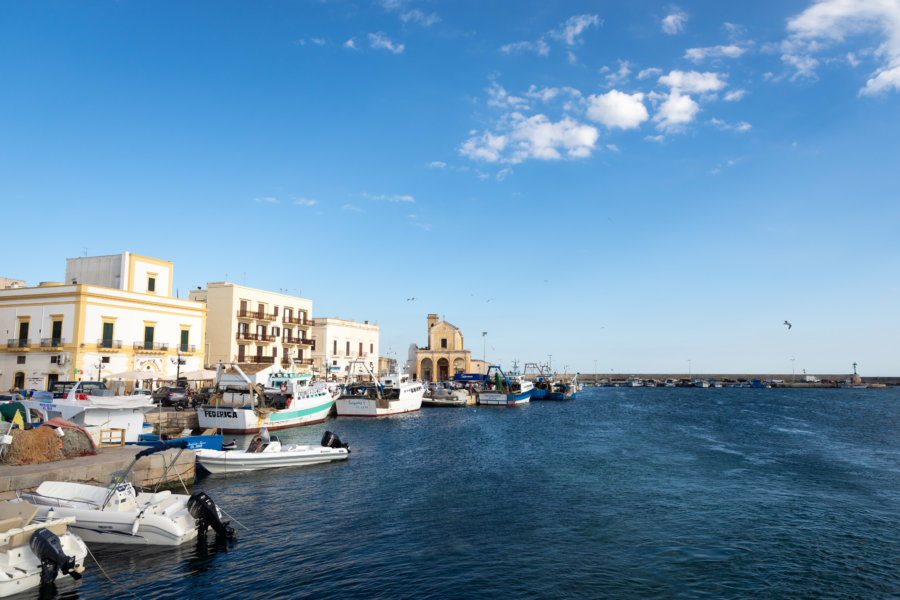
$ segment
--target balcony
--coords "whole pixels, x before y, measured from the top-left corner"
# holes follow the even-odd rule
[[[237,317],[243,319],[252,319],[264,321],[274,321],[277,319],[277,315],[260,311],[242,311],[238,310],[236,314]]]
[[[293,365],[306,366],[313,366],[313,359],[303,359],[293,358]],[[285,359],[283,358],[281,362],[282,366],[287,367],[291,365],[290,359]]]
[[[122,341],[105,338],[101,339],[98,339],[97,342],[98,349],[102,350],[106,349],[110,350],[115,349],[115,350],[122,349]]]
[[[268,356],[246,356],[242,359],[236,356],[235,361],[241,363],[269,364],[274,364],[275,360],[275,357]]]
[[[304,319],[300,317],[283,317],[283,323],[288,324],[304,326],[310,327],[314,325],[314,320],[310,319]]]
[[[238,331],[236,334],[236,340],[256,341],[267,342],[272,342],[277,340],[276,336],[268,334],[261,334],[246,332],[242,332]]]
[[[168,351],[169,345],[168,343],[134,342],[133,347],[134,351],[153,352],[164,352]]]
[[[66,342],[66,340],[62,338],[42,338],[40,344],[41,348],[61,348]]]
[[[285,336],[281,341],[285,344],[298,344],[309,345],[314,348],[315,343],[313,339],[300,337],[289,336]]]
[[[194,353],[198,351],[198,347],[199,346],[195,345],[182,344],[175,347],[180,353]]]
[[[20,348],[24,349],[29,347],[31,340],[27,338],[13,338],[8,340],[7,348]]]

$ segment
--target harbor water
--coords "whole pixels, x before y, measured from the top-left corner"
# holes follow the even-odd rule
[[[900,596],[900,390],[585,388],[574,402],[537,401],[518,407],[435,408],[388,419],[345,418],[278,433],[283,442],[317,443],[327,428],[349,443],[353,454],[346,463],[207,477],[198,482],[240,524],[235,544],[218,543],[212,538],[171,550],[105,546],[92,549],[105,574],[90,560],[82,583],[60,585],[56,598],[85,599],[418,598],[883,598]]]

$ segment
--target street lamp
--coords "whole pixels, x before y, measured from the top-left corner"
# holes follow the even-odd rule
[[[482,332],[483,342],[483,359],[484,367],[487,368],[486,359],[486,336],[488,332],[484,331]]]
[[[180,376],[181,354],[180,346],[177,350],[176,373],[176,378],[175,383],[177,387],[179,382]]]

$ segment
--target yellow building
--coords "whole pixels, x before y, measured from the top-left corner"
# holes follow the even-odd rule
[[[464,349],[464,339],[459,329],[453,325],[443,320],[439,320],[437,314],[428,314],[427,319],[427,325],[428,345],[424,348],[415,348],[415,374],[421,381],[446,381],[452,378],[454,374],[471,372],[471,352]]]
[[[0,289],[0,328],[8,334],[6,344],[0,347],[0,389],[45,389],[56,380],[107,380],[111,385],[117,382],[116,374],[140,370],[148,379],[175,380],[177,373],[202,368],[202,346],[207,308],[202,304],[172,297],[173,262],[123,252],[115,255],[67,259],[65,282],[43,282],[37,286]]]
[[[207,365],[215,365],[218,361],[254,364],[289,366],[291,362],[308,370],[312,365],[312,353],[314,342],[310,335],[313,324],[311,300],[294,296],[247,287],[228,282],[208,282],[206,289],[192,290],[189,295],[190,299],[204,304],[207,309],[207,329],[205,353]]]

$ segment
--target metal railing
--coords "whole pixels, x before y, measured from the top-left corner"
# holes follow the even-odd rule
[[[169,347],[168,343],[135,342],[134,342],[133,347],[134,350],[152,351],[167,351]]]
[[[266,364],[274,364],[275,360],[275,357],[268,356],[259,356],[249,355],[241,359],[237,356],[235,360],[237,362],[249,363]]]
[[[57,337],[55,338],[42,338],[40,344],[42,348],[47,348],[62,347],[66,342],[65,338]]]
[[[304,319],[300,317],[283,317],[283,323],[288,324],[298,325],[305,326],[314,326],[314,320],[310,319]]]
[[[7,348],[27,348],[30,344],[31,340],[27,338],[13,338],[8,340]]]
[[[313,359],[300,359],[295,357],[293,360],[294,365],[309,366],[313,366]],[[291,363],[291,359],[286,359],[282,358],[281,364],[285,367],[289,367]]]
[[[99,348],[114,349],[122,349],[122,341],[112,339],[104,338],[97,340],[97,345]]]
[[[277,315],[273,313],[268,313],[260,311],[244,311],[238,310],[236,314],[238,318],[252,319],[269,321],[273,321],[277,319]]]
[[[236,339],[240,340],[269,342],[276,341],[276,336],[269,334],[261,334],[246,332],[240,332],[240,331],[236,333]]]

